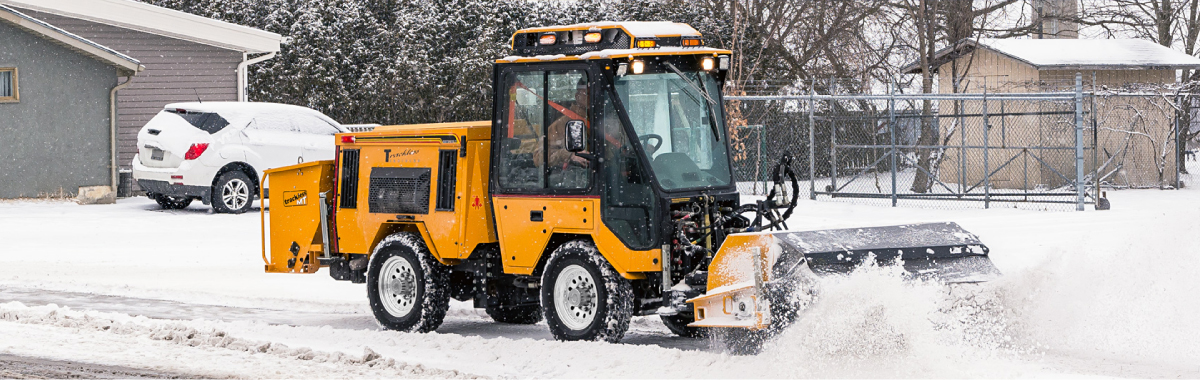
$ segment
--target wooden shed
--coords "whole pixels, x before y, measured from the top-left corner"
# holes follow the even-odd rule
[[[1086,138],[1085,171],[1091,172],[1099,166],[1106,182],[1113,185],[1137,187],[1157,187],[1173,184],[1176,180],[1173,136],[1174,114],[1168,99],[1146,89],[1161,89],[1177,82],[1177,69],[1200,69],[1200,60],[1149,41],[1130,39],[980,39],[963,41],[937,52],[934,60],[940,93],[1021,93],[1074,91],[1076,73],[1081,73],[1085,91],[1113,94],[1099,97],[1085,107],[1091,112],[1094,103],[1097,125],[1094,156],[1090,137]],[[1074,147],[1074,116],[1065,111],[1074,111],[1074,105],[1068,102],[1028,101],[1005,102],[1003,112],[1027,115],[990,117],[986,131],[981,117],[965,118],[965,128],[957,127],[957,119],[941,123],[939,140],[982,147],[985,133],[989,144],[989,170],[995,172],[989,180],[993,187],[1015,189],[1051,188],[1069,184],[1063,176],[1072,177],[1075,170],[1074,152],[1065,150],[1045,150],[1032,153],[1028,150],[1005,148],[1015,146]],[[982,150],[960,150],[948,148],[939,167],[938,178],[944,182],[979,183],[985,175]],[[940,101],[938,107],[941,115],[954,114],[959,106],[965,114],[981,114],[982,102]],[[1014,165],[995,171],[1000,164],[1022,154],[1032,157],[1032,165]],[[919,62],[903,68],[905,73],[921,73]],[[993,115],[1001,113],[999,101],[988,104]],[[1136,96],[1118,95],[1131,92],[1141,94]]]
[[[0,4],[7,5],[29,16],[133,58],[146,68],[135,77],[118,79],[131,82],[117,93],[117,167],[128,169],[137,150],[136,137],[141,127],[168,103],[190,101],[246,101],[247,66],[276,56],[283,38],[277,34],[130,0],[0,0]]]

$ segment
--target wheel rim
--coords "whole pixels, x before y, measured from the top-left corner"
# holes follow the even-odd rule
[[[598,295],[595,281],[589,271],[579,265],[573,264],[563,269],[555,282],[553,291],[555,308],[557,315],[564,325],[573,330],[581,330],[587,328],[593,321],[597,313],[597,304]]]
[[[417,294],[417,277],[412,265],[408,260],[401,257],[390,257],[384,262],[378,283],[378,291],[381,302],[388,313],[394,316],[401,317],[409,314],[416,303]]]
[[[249,187],[245,182],[239,179],[232,179],[223,186],[221,194],[223,204],[231,209],[240,209],[246,205],[249,199]]]

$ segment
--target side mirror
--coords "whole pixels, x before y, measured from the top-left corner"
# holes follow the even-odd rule
[[[565,132],[565,146],[567,151],[576,153],[586,150],[585,126],[583,121],[579,120],[571,120],[566,123]]]

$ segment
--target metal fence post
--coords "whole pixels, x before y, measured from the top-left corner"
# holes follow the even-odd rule
[[[836,86],[831,77],[830,84],[830,94],[829,103],[830,109],[826,119],[829,121],[830,135],[830,154],[831,172],[829,190],[831,198],[838,191],[837,182],[838,171],[837,156],[837,123],[833,117],[836,107],[837,101],[834,97],[836,94]]]
[[[982,125],[983,139],[983,143],[984,187],[984,209],[990,208],[990,174],[991,176],[989,157],[990,144],[989,143],[990,127],[988,115],[988,106],[986,82],[986,77],[982,102],[982,115],[983,121]]]
[[[810,186],[810,200],[816,200],[815,183],[815,125],[814,121],[815,99],[815,86],[810,86],[809,108],[808,117],[809,124],[808,137],[809,143],[808,155]]]
[[[1186,142],[1183,138],[1182,124],[1181,120],[1184,116],[1184,110],[1180,95],[1176,95],[1173,101],[1175,104],[1175,114],[1173,126],[1175,137],[1175,162],[1174,175],[1175,179],[1174,184],[1175,189],[1180,189],[1181,185],[1181,178],[1180,174],[1185,164],[1180,158],[1185,156],[1181,153],[1186,149]]]
[[[1084,211],[1085,199],[1085,192],[1083,180],[1084,176],[1083,127],[1083,121],[1082,78],[1082,74],[1077,72],[1075,78],[1075,134],[1076,140],[1075,144],[1076,162],[1076,176],[1075,183],[1077,196],[1076,205],[1077,211]]]
[[[890,141],[891,147],[890,156],[891,172],[891,198],[892,206],[896,208],[898,199],[897,192],[897,177],[898,173],[897,160],[896,128],[895,127],[895,95],[896,85],[889,83],[889,90],[888,108],[889,118]]]

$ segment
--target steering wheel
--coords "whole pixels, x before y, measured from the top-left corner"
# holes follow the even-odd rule
[[[663,139],[662,137],[656,134],[647,134],[639,137],[639,140],[643,146],[647,146],[651,148],[650,152],[657,151],[660,146],[662,145]],[[657,140],[653,145],[649,144],[649,140]]]

